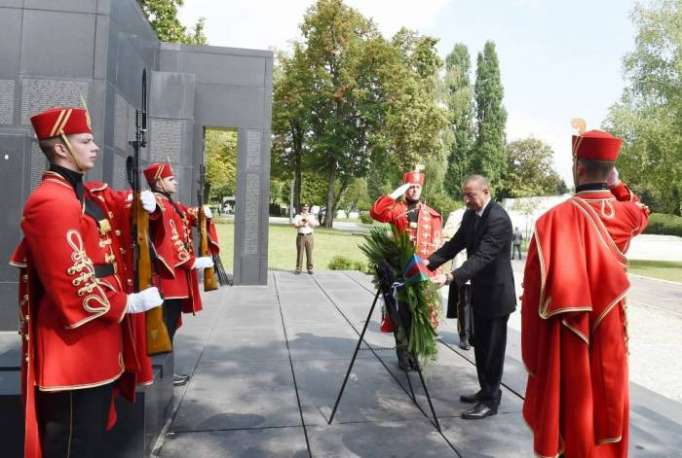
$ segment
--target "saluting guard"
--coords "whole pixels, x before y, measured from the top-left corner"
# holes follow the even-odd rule
[[[632,238],[643,231],[647,224],[649,211],[619,178],[614,166],[623,140],[606,132],[594,130],[583,133],[585,123],[576,119],[580,134],[573,137],[573,165],[576,194],[567,201],[551,209],[539,218],[530,244],[523,281],[522,314],[522,356],[529,375],[522,414],[533,432],[534,449],[537,456],[594,457],[626,457],[628,453],[629,409],[628,382],[627,327],[625,296],[629,287],[625,254]]]
[[[427,258],[442,245],[441,237],[442,219],[440,214],[421,201],[421,193],[425,178],[420,166],[416,166],[415,170],[404,173],[402,183],[399,187],[390,194],[381,196],[377,199],[370,210],[370,216],[375,220],[391,224],[401,231],[408,233],[415,247],[415,253],[423,259]],[[383,313],[381,327],[382,332],[394,332],[396,340],[396,349],[400,367],[405,370],[411,370],[416,366],[407,353],[407,338],[401,337],[409,335],[411,319],[409,307],[399,307],[400,320],[405,329],[401,332],[391,318],[390,313]],[[438,324],[437,311],[431,317],[435,329]]]

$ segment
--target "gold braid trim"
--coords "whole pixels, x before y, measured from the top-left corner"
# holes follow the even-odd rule
[[[71,256],[72,265],[67,270],[67,274],[73,277],[72,285],[77,288],[76,293],[78,297],[83,297],[82,302],[82,306],[85,311],[92,315],[68,327],[72,329],[76,328],[106,313],[110,310],[110,304],[106,295],[95,277],[95,270],[92,262],[84,250],[84,244],[80,233],[76,230],[71,229],[67,231],[66,237],[67,243],[73,250]]]

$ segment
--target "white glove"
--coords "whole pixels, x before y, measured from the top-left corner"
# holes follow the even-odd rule
[[[156,209],[157,205],[156,198],[154,195],[154,193],[148,190],[145,190],[140,193],[140,200],[145,211],[149,213],[153,213]]]
[[[207,205],[203,205],[202,209],[203,209],[204,214],[206,217],[206,218],[210,219],[213,217],[212,212],[209,206]]]
[[[390,197],[394,200],[396,200],[402,196],[407,190],[410,186],[410,184],[409,183],[405,183],[393,191],[389,196]]]
[[[611,188],[619,184],[620,183],[619,174],[615,166],[614,166],[608,176],[607,180],[607,184],[609,188]]]
[[[128,294],[127,299],[127,313],[135,314],[136,313],[142,313],[159,306],[162,305],[163,301],[156,287],[149,287],[137,293]]]
[[[196,258],[194,264],[192,268],[195,269],[201,270],[202,269],[213,267],[214,265],[212,258],[208,256],[203,256],[205,257],[200,257]]]

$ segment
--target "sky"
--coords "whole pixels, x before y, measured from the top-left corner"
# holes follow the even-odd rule
[[[508,113],[507,141],[533,136],[549,144],[555,150],[554,166],[567,184],[572,185],[570,141],[571,134],[570,119],[577,117],[586,119],[588,129],[601,127],[611,105],[618,101],[625,85],[622,68],[623,57],[634,48],[635,30],[630,19],[635,0],[572,1],[534,0],[345,0],[346,4],[371,17],[385,36],[390,37],[402,26],[439,39],[438,50],[443,59],[457,42],[468,46],[474,68],[476,57],[487,40],[495,41],[500,64],[505,107]],[[301,40],[299,26],[306,11],[315,1],[308,0],[185,0],[179,14],[182,24],[191,25],[200,17],[206,17],[206,34],[210,45],[256,49],[290,49],[292,40]]]

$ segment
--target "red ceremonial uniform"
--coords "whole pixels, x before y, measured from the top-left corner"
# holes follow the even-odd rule
[[[113,190],[105,183],[91,181],[84,184],[85,188],[91,201],[96,203],[106,215],[111,226],[112,253],[116,256],[115,263],[117,267],[117,277],[121,282],[121,288],[127,293],[134,293],[134,272],[131,246],[132,234],[131,220],[132,192],[128,190]],[[124,347],[126,371],[119,384],[120,391],[129,399],[134,399],[135,385],[140,384],[147,385],[153,383],[153,376],[151,360],[147,354],[146,337],[146,322],[144,313],[128,314],[123,323],[125,332],[129,334],[134,342],[134,347]]]
[[[409,233],[410,240],[415,244],[415,253],[425,260],[442,245],[441,237],[442,217],[438,212],[420,201],[415,208],[418,214],[416,223],[410,221],[408,213],[410,207],[402,200],[395,200],[387,195],[379,197],[370,209],[370,215],[374,220],[391,224],[401,231]],[[404,173],[403,183],[417,184],[423,187],[424,179],[424,174],[417,171]],[[382,332],[390,332],[394,329],[386,314],[382,319],[381,328]],[[438,316],[433,312],[432,319],[435,328],[438,324]],[[426,271],[431,275],[437,274],[441,270],[436,270],[432,272]]]
[[[196,209],[187,207],[180,203],[170,200],[164,193],[155,192],[158,209],[150,218],[151,239],[155,252],[159,275],[159,287],[165,300],[183,299],[182,309],[183,313],[196,313],[203,309],[199,290],[198,274],[194,268],[195,257],[193,247],[191,229],[197,222],[197,214]],[[156,163],[149,166],[144,172],[148,182],[152,185],[160,178],[166,178],[174,175],[171,166],[165,163]]]
[[[555,457],[562,453],[568,458],[627,457],[629,408],[628,399],[627,328],[624,297],[629,287],[624,254],[632,238],[643,231],[648,221],[648,209],[621,183],[610,190],[598,189],[578,192],[574,197],[550,210],[538,219],[529,250],[524,276],[524,290],[522,300],[522,355],[529,374],[523,410],[524,417],[533,432],[535,453],[539,456]],[[602,132],[588,132],[583,136],[585,141],[574,139],[574,153],[579,158],[614,160],[621,141]]]
[[[111,233],[86,214],[71,185],[59,173],[45,172],[43,180],[26,202],[21,225],[24,238],[12,257],[12,263],[21,268],[20,286],[21,332],[23,339],[23,384],[26,402],[26,425],[25,450],[26,456],[41,456],[35,404],[35,389],[46,391],[59,391],[92,388],[113,382],[123,374],[127,364],[124,358],[124,348],[133,351],[134,345],[129,334],[123,332],[121,324],[125,317],[127,296],[122,287],[122,278],[116,273],[100,278],[95,277],[95,265],[113,264],[117,256],[114,251],[115,244]]]
[[[408,215],[408,205],[401,200],[395,200],[386,195],[378,198],[370,210],[370,216],[377,221],[391,224],[401,231],[406,231],[415,245],[416,252],[421,258],[426,259],[436,250],[442,245],[441,237],[442,218],[439,213],[421,202],[417,204],[418,218],[416,224],[410,222]],[[424,174],[418,171],[413,171],[404,173],[403,182],[423,186],[424,182]]]
[[[50,428],[50,440],[60,436],[53,426],[47,426],[37,406],[39,399],[61,398],[61,392],[70,393],[68,399],[82,399],[77,393],[91,392],[108,393],[99,389],[116,382],[115,390],[133,399],[135,383],[151,381],[151,365],[136,345],[136,330],[138,323],[126,315],[129,272],[125,257],[124,239],[129,241],[127,193],[114,193],[101,183],[80,184],[81,176],[70,169],[44,172],[42,181],[29,197],[25,205],[21,225],[24,237],[12,256],[10,263],[20,268],[20,333],[22,337],[22,387],[25,403],[25,457],[36,458],[42,457],[43,446],[40,435],[49,434],[38,427]],[[91,133],[89,117],[86,110],[79,108],[55,108],[30,118],[38,139],[60,138],[76,162],[67,135]],[[68,412],[49,417],[69,435],[61,438],[71,453],[71,436],[78,444],[75,448],[83,451],[82,433],[74,431],[74,423],[82,421],[80,409],[76,415],[72,403],[71,418]],[[115,412],[112,407],[109,412],[109,428],[115,421]],[[54,394],[37,394],[37,390]]]

